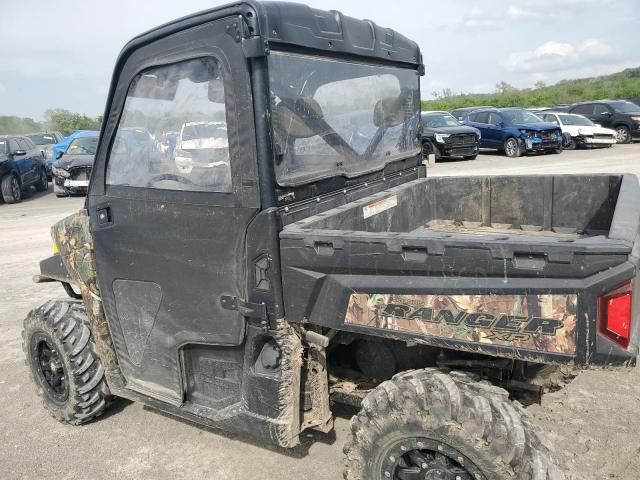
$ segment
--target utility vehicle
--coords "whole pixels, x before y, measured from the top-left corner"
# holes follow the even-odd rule
[[[547,440],[514,397],[537,400],[551,370],[601,365],[613,368],[634,365],[638,349],[637,282],[640,191],[635,175],[430,178],[422,162],[419,80],[424,71],[419,46],[395,31],[339,14],[297,4],[243,2],[205,11],[159,27],[132,40],[117,59],[85,208],[52,227],[57,254],[43,261],[37,281],[60,281],[73,299],[53,300],[33,310],[25,321],[24,340],[27,362],[46,408],[64,423],[81,424],[101,415],[116,395],[204,425],[242,433],[256,441],[294,448],[303,430],[332,430],[332,399],[362,409],[353,418],[345,449],[346,479],[563,479]],[[156,138],[206,117],[218,121],[225,114],[230,173],[178,172],[170,156],[137,157],[118,147],[123,128],[145,128]]]

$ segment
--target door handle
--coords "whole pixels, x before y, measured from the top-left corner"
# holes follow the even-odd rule
[[[110,206],[99,207],[96,211],[97,221],[98,226],[104,226],[109,225],[113,223],[112,211]]]

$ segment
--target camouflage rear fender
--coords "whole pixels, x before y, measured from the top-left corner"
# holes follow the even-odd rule
[[[120,374],[116,355],[112,343],[111,337],[103,307],[96,275],[95,260],[92,238],[90,233],[88,212],[84,209],[59,221],[52,228],[52,237],[61,258],[70,276],[79,287],[89,320],[89,325],[110,387],[114,384],[113,380],[119,378]]]

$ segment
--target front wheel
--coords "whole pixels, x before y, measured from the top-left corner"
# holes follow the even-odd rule
[[[616,130],[616,139],[617,143],[623,144],[627,144],[631,142],[631,134],[629,128],[623,125],[621,125],[616,127],[615,132]]]
[[[26,358],[26,363],[36,387],[37,394],[41,397],[44,406],[54,418],[62,422],[77,425],[85,423],[101,415],[107,408],[111,395],[105,379],[104,370],[96,351],[94,342],[92,338],[83,304],[78,302],[60,300],[50,302],[30,312],[24,322],[23,339],[23,348]]]
[[[563,136],[563,148],[566,150],[572,150],[576,149],[576,142],[572,135],[568,133],[564,133]]]
[[[521,155],[521,151],[520,146],[516,138],[510,137],[505,141],[504,146],[504,151],[506,156],[510,158],[516,158]]]
[[[1,180],[0,184],[0,188],[2,195],[4,201],[9,204],[13,203],[17,203],[21,201],[22,197],[22,193],[20,183],[15,175],[7,175]]]
[[[351,434],[344,450],[346,456],[344,477],[348,480],[375,480],[432,479],[461,480],[561,480],[565,477],[552,460],[549,443],[519,404],[509,401],[507,392],[461,372],[446,373],[437,369],[426,369],[402,373],[381,384],[366,397],[362,404],[362,410],[351,421]]]

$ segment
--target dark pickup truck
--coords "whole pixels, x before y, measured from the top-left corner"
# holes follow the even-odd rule
[[[55,419],[79,425],[102,415],[116,395],[204,425],[240,433],[260,442],[294,448],[304,430],[330,431],[333,427],[332,400],[356,407],[344,450],[346,479],[555,480],[565,478],[553,457],[553,448],[519,402],[540,401],[545,388],[556,388],[575,368],[633,366],[638,352],[638,285],[640,190],[635,176],[623,175],[430,178],[423,163],[419,87],[424,68],[418,45],[395,31],[365,21],[292,3],[244,2],[216,8],[172,22],[135,38],[125,47],[116,64],[84,210],[53,225],[53,237],[58,253],[42,262],[37,282],[60,281],[73,299],[53,300],[31,311],[24,323],[24,350],[38,393]],[[123,139],[132,127],[159,137],[188,123],[224,121],[215,138],[202,138],[174,156],[161,139],[158,151],[128,148]],[[203,159],[191,168],[179,168],[177,157]]]

